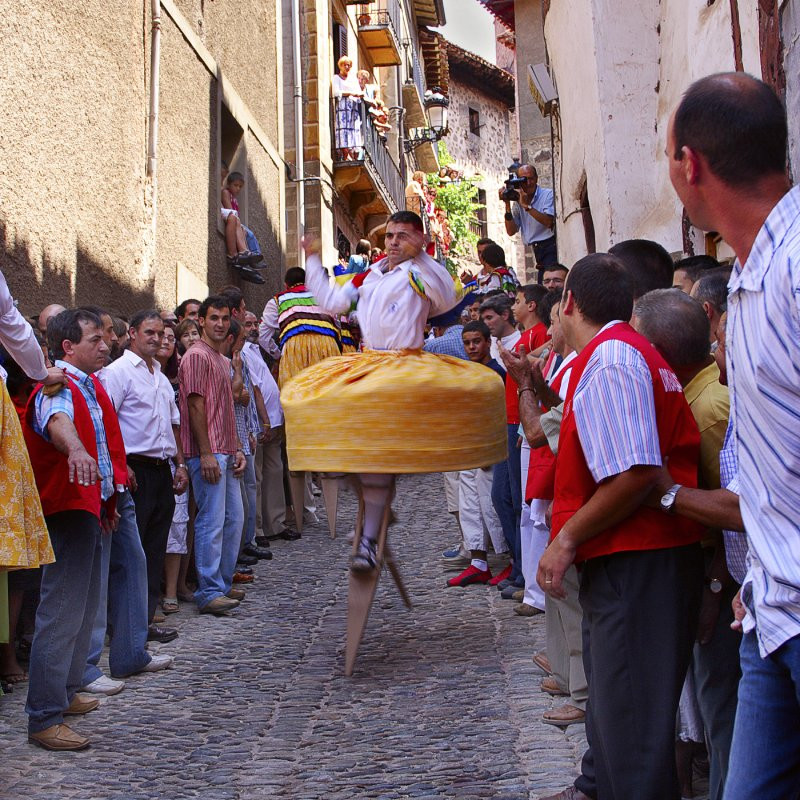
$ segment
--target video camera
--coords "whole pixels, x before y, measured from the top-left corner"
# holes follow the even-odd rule
[[[524,177],[520,177],[514,172],[510,170],[508,179],[504,181],[505,189],[501,195],[501,199],[506,202],[515,201],[519,201],[520,197],[518,189],[525,185],[527,179]]]

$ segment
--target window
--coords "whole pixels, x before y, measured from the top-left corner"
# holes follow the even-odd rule
[[[245,131],[243,125],[235,117],[224,99],[219,97],[219,115],[218,134],[219,158],[228,166],[228,172],[237,171],[247,175],[247,159]],[[247,185],[238,197],[241,221],[246,224],[247,216]],[[224,225],[221,215],[217,216],[217,225],[219,233],[224,235]],[[220,183],[217,193],[217,201],[221,201],[222,184]],[[220,162],[216,179],[221,181],[221,172],[222,166]]]
[[[480,128],[481,128],[479,111],[470,107],[468,108],[469,120],[469,129],[471,133],[477,136],[480,136]]]
[[[347,28],[334,20],[333,27],[334,70],[338,71],[337,66],[339,58],[348,55],[348,45]]]
[[[478,194],[476,201],[481,207],[475,209],[475,221],[470,227],[475,235],[480,239],[486,239],[489,235],[489,218],[486,212],[486,192],[482,189],[478,189]]]

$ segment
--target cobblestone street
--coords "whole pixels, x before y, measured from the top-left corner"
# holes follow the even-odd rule
[[[407,611],[387,574],[382,578],[352,679],[342,675],[347,593],[347,533],[354,517],[354,495],[340,492],[339,538],[330,541],[322,509],[321,524],[307,527],[301,541],[274,543],[274,561],[260,563],[246,600],[231,618],[202,617],[187,603],[167,621],[180,627],[180,637],[171,644],[153,646],[177,656],[173,670],[130,678],[123,693],[103,700],[99,709],[70,723],[93,741],[88,752],[52,754],[26,743],[23,686],[0,700],[1,797],[28,800],[156,798],[343,800],[350,798],[392,798],[528,799],[568,785],[584,746],[583,725],[563,731],[540,722],[541,712],[560,702],[539,691],[540,674],[530,656],[544,645],[544,617],[522,618],[491,588],[446,589],[440,551],[458,538],[446,509],[440,475],[407,477],[400,481],[391,541],[415,606]]]

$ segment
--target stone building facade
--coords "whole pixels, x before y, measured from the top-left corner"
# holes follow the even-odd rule
[[[721,258],[733,255],[726,243],[691,227],[670,184],[664,150],[669,116],[691,81],[714,72],[742,70],[762,78],[775,88],[786,102],[790,129],[790,163],[796,179],[800,157],[800,90],[796,78],[800,64],[800,14],[797,1],[771,0],[665,0],[659,3],[619,0],[614,5],[614,24],[609,24],[608,4],[597,0],[570,0],[556,3],[545,0],[481,0],[506,26],[515,26],[521,139],[525,149],[524,120],[537,116],[524,113],[521,70],[525,61],[547,63],[558,95],[552,119],[559,259],[568,265],[592,250],[604,250],[620,240],[639,237],[657,240],[675,254],[707,252]],[[543,30],[544,36],[522,35],[523,18],[532,33]]]
[[[516,146],[512,115],[515,104],[515,82],[512,74],[459,47],[451,42],[446,42],[449,72],[449,132],[444,141],[457,169],[463,171],[466,177],[478,175],[479,202],[486,207],[479,211],[473,231],[480,236],[488,236],[502,246],[506,253],[507,262],[516,269],[521,281],[525,279],[524,250],[519,242],[519,237],[510,237],[506,234],[504,219],[505,207],[498,194],[508,174],[507,168],[519,151]],[[475,256],[466,267],[474,273],[480,268]]]
[[[286,258],[289,266],[303,262],[297,245],[301,229],[322,241],[324,263],[331,265],[362,237],[380,247],[387,217],[403,206],[406,179],[416,170],[434,171],[438,164],[434,145],[427,144],[406,154],[403,142],[412,128],[428,125],[423,101],[429,70],[441,56],[437,49],[423,56],[419,28],[442,25],[445,21],[442,0],[373,0],[367,3],[350,0],[282,0],[283,99],[282,108],[284,123],[282,142],[288,169],[286,188]],[[362,68],[369,71],[389,112],[390,129],[385,142],[365,133],[365,150],[353,161],[336,160],[332,82],[341,55],[348,55],[353,61],[353,74]],[[294,75],[295,42],[299,42],[299,75]],[[296,108],[301,108],[301,124],[297,124]],[[297,158],[302,145],[302,164]]]
[[[241,203],[243,220],[257,235],[269,266],[266,286],[243,285],[250,305],[259,309],[283,273],[283,168],[279,150],[282,128],[280,97],[281,42],[275,0],[241,0],[235,5],[194,0],[156,0],[137,4],[91,0],[76,4],[60,0],[33,0],[17,6],[0,31],[0,61],[4,78],[0,91],[4,120],[0,149],[0,229],[2,233],[2,268],[22,309],[30,314],[48,302],[100,304],[121,313],[152,304],[170,308],[179,300],[238,280],[227,266],[220,219],[220,163],[223,157],[247,176]],[[151,153],[148,144],[155,107],[151,102],[153,41],[158,41],[157,150]]]

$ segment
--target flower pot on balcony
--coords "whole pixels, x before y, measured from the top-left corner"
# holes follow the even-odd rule
[[[371,15],[367,13],[363,13],[358,16],[357,21],[359,26],[362,27],[370,25],[371,21]]]

